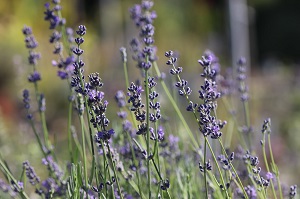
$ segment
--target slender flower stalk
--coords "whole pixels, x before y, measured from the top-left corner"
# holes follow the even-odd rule
[[[243,127],[243,128],[242,132],[246,134],[248,143],[248,147],[250,150],[251,144],[251,135],[252,129],[250,125],[250,121],[249,104],[249,98],[248,89],[249,89],[246,83],[246,77],[247,79],[246,72],[246,59],[244,58],[240,58],[237,63],[238,65],[237,72],[238,76],[237,78],[239,85],[238,91],[240,92],[240,98],[243,104],[244,111],[245,125],[247,126]]]
[[[31,28],[25,25],[22,31],[25,36],[25,41],[26,47],[29,51],[29,53],[28,60],[30,65],[32,65],[33,71],[28,77],[28,81],[34,84],[35,91],[36,97],[36,101],[38,102],[39,106],[39,112],[42,124],[43,131],[44,135],[44,142],[47,149],[47,150],[51,150],[51,144],[49,140],[48,130],[46,125],[45,112],[44,114],[45,108],[45,102],[44,95],[39,93],[38,85],[37,82],[41,80],[41,76],[39,72],[37,71],[36,66],[38,63],[38,61],[41,57],[40,53],[38,53],[34,51],[37,46],[38,46],[38,42],[36,41]]]
[[[142,196],[141,182],[140,177],[139,170],[137,166],[138,165],[137,163],[136,156],[130,136],[128,131],[130,131],[130,127],[128,127],[129,121],[127,120],[125,120],[123,125],[123,129],[125,133],[130,146],[130,148],[132,155],[134,167],[136,168],[135,171],[137,176],[138,184],[138,188],[140,196]],[[129,84],[127,66],[127,57],[126,48],[122,47],[120,49],[122,60],[125,79],[126,88],[129,88]],[[126,106],[125,96],[123,92],[119,90],[115,96],[115,98],[117,102],[119,107],[122,108]],[[130,110],[130,114],[133,121],[135,127],[137,127],[136,121],[134,118],[134,113],[131,111]],[[124,119],[127,118],[121,114],[118,116]],[[127,107],[128,109],[130,108],[128,107]]]
[[[280,199],[284,198],[283,197],[282,187],[279,175],[279,171],[277,166],[274,160],[274,158],[272,150],[273,149],[271,143],[270,133],[268,133],[268,144],[270,153],[271,161],[271,167],[276,176],[277,182],[279,184],[277,184],[279,192]]]
[[[264,161],[267,171],[268,172],[271,185],[274,198],[277,198],[275,189],[274,185],[273,174],[274,173],[276,177],[278,185],[279,194],[280,198],[283,198],[282,190],[280,182],[279,173],[277,166],[274,160],[272,149],[270,136],[271,132],[271,120],[269,117],[268,119],[264,121],[262,129],[263,139],[262,141],[261,139],[261,144],[263,148],[263,153]],[[266,140],[265,136],[267,135],[268,137],[268,146],[270,153],[271,163],[270,163],[272,170],[273,173],[272,174],[271,171],[269,167],[269,163],[268,163],[266,155],[266,151],[265,146]]]
[[[147,132],[146,136],[147,150],[147,155],[148,155],[147,159],[147,163],[148,179],[148,193],[149,199],[151,199],[151,175],[150,164],[150,160],[149,158],[151,154],[150,147],[150,118],[149,113],[150,115],[149,98],[149,90],[148,83],[149,85],[148,79],[149,77],[148,70],[145,70],[145,85],[146,103],[146,114],[147,112],[146,119],[146,126]]]

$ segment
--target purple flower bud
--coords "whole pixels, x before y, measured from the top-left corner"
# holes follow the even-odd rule
[[[164,140],[164,136],[165,134],[162,126],[160,126],[157,131],[157,134],[158,138],[157,136],[158,141],[160,141]]]
[[[141,32],[142,36],[150,37],[154,35],[154,26],[151,24],[147,24],[143,26]]]
[[[29,82],[33,82],[33,83],[38,81],[41,80],[41,77],[39,72],[35,71],[30,75],[29,74],[28,80]]]
[[[32,34],[32,29],[29,27],[25,25],[24,26],[22,30],[23,34],[26,36],[28,36]]]
[[[61,79],[68,79],[69,76],[67,72],[63,71],[58,71],[57,74]]]
[[[73,51],[73,53],[77,55],[78,56],[80,56],[84,51],[83,50],[79,48],[75,48]]]
[[[243,57],[242,57],[238,60],[237,64],[242,66],[245,65],[246,65],[246,59]]]
[[[150,10],[153,6],[155,4],[151,1],[142,1],[141,6],[142,8],[146,10]]]
[[[84,41],[85,40],[81,37],[77,37],[79,38],[75,38],[75,42],[77,45],[81,45]]]
[[[132,19],[138,27],[140,24],[140,19],[142,15],[142,10],[141,5],[135,4],[137,5],[135,5],[131,8],[129,10],[131,19]]]
[[[77,32],[76,30],[77,35],[82,37],[83,36],[86,34],[86,27],[84,25],[80,25],[78,28]]]
[[[23,97],[24,107],[27,109],[31,108],[30,107],[30,97],[29,92],[26,88],[24,91],[23,89]]]
[[[25,40],[26,48],[31,49],[33,49],[37,47],[38,46],[38,42],[36,41],[34,36],[32,35],[28,36],[25,38]]]
[[[37,63],[37,60],[39,60],[41,56],[40,57],[40,53],[35,53],[37,52],[30,51],[28,58],[28,60],[29,64],[34,65],[38,64]]]
[[[269,180],[273,179],[274,177],[274,176],[271,172],[267,172],[266,175],[266,179]]]
[[[60,35],[62,34],[57,31],[53,31],[52,35],[50,37],[49,42],[52,43],[59,41],[62,35]]]
[[[167,62],[166,64],[169,65],[174,65],[177,60],[177,58],[175,57],[170,57],[170,58]]]

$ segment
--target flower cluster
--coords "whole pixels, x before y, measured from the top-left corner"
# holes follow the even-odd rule
[[[155,18],[157,17],[156,12],[150,10],[152,8],[154,3],[151,1],[146,0],[141,3],[142,4],[137,4],[133,6],[130,10],[130,14],[132,19],[133,20],[140,31],[139,35],[141,39],[141,42],[139,39],[135,38],[130,42],[131,47],[134,54],[133,59],[137,62],[137,66],[142,69],[147,70],[152,66],[152,62],[156,60],[156,47],[153,46],[154,42],[153,35],[154,37],[154,26],[152,25]]]
[[[264,134],[270,134],[271,132],[271,119],[269,118],[265,120],[264,120],[261,132]]]
[[[58,69],[57,75],[62,79],[68,79],[71,75],[74,69],[73,63],[75,62],[75,57],[72,55],[64,59],[62,58],[58,61],[53,60],[52,63],[53,66],[57,66],[59,70]]]
[[[86,28],[84,25],[80,25],[78,28],[78,30],[76,32],[78,36],[76,39],[76,41],[81,41],[77,43],[77,47],[73,50],[73,53],[78,56],[78,57],[77,61],[73,63],[74,68],[73,77],[72,75],[71,86],[76,89],[75,90],[76,92],[81,94],[85,96],[86,95],[88,91],[87,90],[85,82],[84,84],[84,80],[83,71],[84,73],[83,66],[86,64],[80,59],[80,55],[84,52],[80,47],[80,45],[84,42],[83,37],[84,36],[86,32]]]
[[[291,187],[290,185],[290,190],[289,197],[291,198],[295,198],[295,197],[297,193],[297,185],[292,185]]]
[[[63,52],[63,44],[61,41],[62,35],[65,34],[67,38],[68,44],[69,45],[67,49],[68,50],[72,51],[74,39],[73,38],[73,32],[74,32],[72,28],[63,28],[66,22],[65,18],[60,17],[61,15],[60,13],[62,8],[60,5],[60,1],[58,0],[52,0],[53,7],[51,10],[50,6],[50,2],[45,4],[46,11],[44,12],[45,16],[44,19],[50,23],[50,27],[49,28],[53,31],[49,39],[50,44],[54,44],[54,48],[53,53],[59,55],[59,59],[58,61],[54,60],[52,61],[52,65],[58,67],[59,71],[58,69],[57,75],[62,79],[66,79],[70,77],[74,69],[73,64],[75,61],[75,59],[73,55],[68,56],[64,59]]]
[[[214,103],[221,95],[222,94],[218,92],[216,83],[215,78],[216,80],[217,70],[212,67],[216,65],[216,62],[217,58],[212,54],[207,54],[204,56],[202,56],[202,59],[198,60],[198,62],[203,68],[203,73],[200,75],[205,78],[204,81],[204,85],[201,86],[201,90],[197,91],[199,92],[199,98],[203,100],[204,102],[204,104],[214,104]],[[211,64],[215,63],[214,64],[214,65]]]
[[[26,109],[27,113],[27,117],[28,119],[32,119],[33,115],[32,117],[32,114],[29,113],[30,105],[30,95],[28,90],[26,89],[24,89],[23,92],[23,98],[24,108]]]
[[[258,157],[254,156],[253,156],[247,151],[243,158],[246,164],[250,166],[252,170],[252,176],[255,183],[259,186],[263,187],[267,187],[270,185],[270,181],[273,177],[273,174],[271,173],[267,173],[265,177],[261,176],[261,167],[258,167],[259,161]]]
[[[222,168],[225,170],[230,170],[232,168],[230,164],[234,159],[234,152],[233,152],[229,155],[228,159],[225,155],[222,154],[218,156],[218,161],[222,164]]]
[[[153,77],[149,77],[148,80],[148,87],[151,92],[148,97],[149,97],[149,107],[151,111],[152,109],[152,113],[149,113],[149,117],[151,122],[155,123],[157,121],[161,118],[160,109],[160,102],[157,101],[157,98],[159,95],[160,94],[153,90],[154,86],[155,88],[156,83]]]
[[[182,96],[187,96],[191,95],[192,91],[190,87],[186,86],[188,85],[188,81],[180,78],[180,74],[183,70],[182,67],[176,67],[175,64],[177,62],[177,58],[173,56],[173,51],[167,51],[165,54],[165,55],[169,60],[165,63],[168,65],[172,66],[172,69],[170,69],[170,74],[172,75],[176,75],[178,80],[178,81],[175,85],[178,89],[179,95]],[[190,108],[186,108],[188,109]],[[187,110],[189,111],[191,110]]]
[[[118,91],[117,91],[115,95],[115,99],[117,103],[119,108],[122,108],[126,106],[126,102],[125,97],[126,97],[124,93],[122,93],[124,92],[120,90]],[[121,118],[123,118],[122,116]]]
[[[74,72],[72,78],[71,85],[75,90],[78,94],[78,105],[77,109],[81,115],[82,114],[86,104],[89,108],[89,113],[91,116],[90,122],[93,124],[94,128],[100,127],[102,130],[96,133],[95,138],[96,143],[100,144],[100,140],[108,141],[114,133],[114,129],[105,130],[109,123],[109,121],[106,116],[106,112],[108,104],[108,101],[104,100],[104,92],[98,90],[103,87],[103,83],[98,73],[91,73],[88,77],[90,82],[86,82],[83,74],[84,70],[83,67],[85,64],[80,58],[84,51],[79,47],[85,42],[83,37],[86,33],[86,28],[84,25],[80,25],[75,33],[79,36],[75,40],[77,47],[72,52],[78,57],[76,62],[73,63],[74,68]],[[82,99],[86,97],[87,99],[87,105],[84,99]]]
[[[30,165],[28,161],[24,161],[26,162],[23,162],[23,167],[25,171],[26,175],[29,180],[29,181],[32,185],[36,185],[36,184],[40,183],[40,179],[35,172],[34,168],[31,166]]]
[[[240,93],[242,102],[243,101],[248,101],[249,99],[248,88],[246,82],[246,77],[247,79],[246,73],[247,69],[246,68],[246,59],[244,58],[240,58],[237,63],[238,66],[237,69],[238,76],[237,79],[239,83],[239,87],[238,89]]]
[[[218,92],[215,79],[219,71],[217,62],[217,58],[211,53],[207,52],[205,56],[203,56],[201,60],[197,60],[203,66],[203,73],[200,75],[205,78],[204,81],[204,85],[201,86],[199,91],[199,99],[203,100],[203,104],[200,104],[189,101],[189,105],[187,106],[186,110],[194,113],[194,115],[196,111],[199,113],[199,121],[198,119],[200,130],[204,136],[211,136],[212,139],[218,139],[222,134],[221,130],[227,122],[218,120],[213,114],[217,106],[216,101],[222,94]],[[174,85],[179,88],[179,95],[184,96],[189,100],[188,96],[190,95],[192,91],[190,87],[188,87],[188,81],[181,79],[179,74],[183,71],[181,67],[176,67],[175,64],[177,62],[177,58],[173,56],[173,51],[166,51],[165,56],[169,59],[165,64],[173,66],[169,73],[172,75],[177,75],[178,82]],[[214,66],[214,68],[211,67]]]
[[[132,137],[133,135],[133,131],[132,124],[127,118],[127,112],[121,109],[126,106],[126,97],[123,91],[119,90],[115,95],[115,99],[118,105],[118,106],[121,110],[117,113],[118,117],[122,119],[123,120],[122,124],[122,128],[124,132],[128,132]]]
[[[25,25],[22,31],[25,36],[25,43],[26,47],[29,51],[29,53],[28,60],[30,65],[33,65],[33,71],[28,77],[28,81],[33,83],[38,81],[41,80],[41,77],[39,72],[37,72],[35,67],[37,64],[37,62],[41,57],[40,53],[35,52],[34,50],[38,45],[38,43],[32,33],[32,29],[29,27]]]
[[[100,127],[104,130],[97,134],[99,138],[106,141],[114,134],[114,130],[112,129],[108,131],[104,129],[108,126],[109,122],[108,118],[106,116],[106,112],[108,104],[108,101],[104,100],[104,92],[98,90],[103,86],[103,84],[100,77],[98,73],[93,73],[88,76],[89,77],[89,81],[86,85],[87,91],[88,105],[90,109],[91,118],[90,122],[93,124],[94,128]]]
[[[146,134],[147,130],[147,126],[145,121],[146,119],[146,112],[144,109],[145,105],[142,103],[142,99],[141,95],[144,90],[143,90],[142,86],[138,84],[133,83],[133,81],[128,89],[128,90],[127,94],[129,98],[128,101],[131,105],[130,111],[134,112],[135,118],[139,123],[140,121],[140,125],[138,125],[138,130],[136,134],[138,135],[142,135]]]
[[[233,71],[232,67],[228,67],[226,70],[224,75],[218,75],[217,80],[217,84],[220,85],[220,90],[221,96],[231,96],[234,92],[235,94],[236,88],[236,82],[233,77]]]
[[[57,12],[61,10],[63,8],[59,5],[60,1],[58,0],[52,0],[52,2],[54,5],[54,6],[51,10],[50,5],[50,3],[46,3],[45,5],[46,11],[44,12],[45,18],[44,16],[44,20],[49,21],[50,25],[49,29],[54,29],[58,26],[60,25],[61,26],[65,24],[66,22],[66,20],[65,19],[58,16]]]
[[[253,186],[248,185],[248,186],[245,187],[245,190],[247,194],[250,199],[254,199],[257,198],[257,195],[255,187]]]
[[[49,174],[50,177],[45,180],[41,182],[40,178],[37,176],[32,165],[31,167],[28,161],[24,161],[23,165],[26,175],[29,180],[31,184],[36,186],[36,190],[35,191],[37,194],[46,198],[50,198],[54,196],[64,196],[66,192],[66,184],[67,183],[62,180],[64,174],[63,172],[58,165],[53,159],[52,156],[48,155],[47,157],[42,159],[42,163],[47,166],[50,176]],[[39,184],[42,186],[37,186],[35,185]]]
[[[161,156],[165,159],[170,162],[171,165],[175,163],[172,161],[176,161],[175,162],[179,160],[181,156],[181,154],[178,143],[179,143],[179,137],[175,136],[172,134],[166,137],[168,138],[163,138],[163,139],[160,144],[160,145],[163,150],[161,150],[160,155]]]
[[[204,172],[206,170],[211,171],[212,170],[212,166],[209,159],[205,164],[204,167],[200,162],[199,164],[199,168],[201,172]]]
[[[42,181],[41,185],[43,185],[38,189],[36,189],[36,193],[46,198],[50,198],[54,196],[56,197],[60,197],[65,196],[65,195],[67,188],[66,184],[65,183],[61,183],[60,186],[56,181],[56,180],[50,177],[43,181]]]
[[[203,100],[203,104],[199,104],[197,111],[199,112],[200,116],[199,124],[201,125],[200,131],[206,136],[210,135],[212,139],[218,139],[222,134],[221,130],[227,122],[219,120],[214,116],[217,106],[216,100],[221,97],[221,93],[217,89],[216,81],[215,81],[218,70],[216,68],[212,68],[212,63],[214,63],[213,67],[214,66],[218,66],[216,63],[217,58],[212,54],[208,53],[204,56],[201,57],[203,58],[197,61],[203,68],[203,72],[201,75],[204,79],[204,83],[199,91],[199,98]]]
[[[197,111],[199,112],[200,118],[199,123],[201,126],[200,130],[203,134],[205,136],[211,136],[212,139],[218,139],[222,134],[221,129],[225,126],[227,122],[225,121],[217,120],[216,117],[211,115],[214,111],[214,107],[210,104],[200,104],[198,107]]]
[[[95,135],[95,139],[96,143],[100,144],[99,145],[101,144],[101,140],[106,141],[108,141],[115,133],[116,132],[112,129],[111,129],[107,131],[106,130],[104,131],[97,132]]]
[[[38,43],[35,38],[32,32],[32,29],[29,27],[25,25],[23,29],[22,30],[22,31],[25,36],[25,40],[26,48],[29,49],[35,49],[38,45]],[[37,62],[32,62],[32,64],[36,63]]]
[[[164,180],[162,180],[161,183],[160,187],[162,190],[166,190],[170,188],[170,183],[168,179]]]
[[[199,59],[198,62],[203,68],[203,73],[202,71],[201,76],[208,79],[213,79],[211,80],[216,81],[218,76],[220,75],[220,66],[218,57],[216,57],[214,53],[208,50],[207,49],[204,53],[204,56],[203,54],[202,59]]]
[[[20,181],[14,182],[16,181],[11,180],[12,190],[17,193],[19,193],[24,190],[24,183]]]
[[[5,182],[5,181],[0,178],[0,192],[7,193],[12,197],[10,198],[15,198],[20,191],[24,189],[23,183],[18,181],[16,185],[14,181],[11,181],[11,185],[10,185],[6,183]]]
[[[165,137],[165,133],[163,127],[161,126],[159,126],[155,135],[154,130],[152,127],[150,130],[151,135],[150,139],[152,140],[156,140],[160,142],[161,142],[163,141]]]
[[[54,161],[52,156],[50,155],[46,156],[48,157],[42,159],[42,163],[48,168],[49,172],[53,173],[56,179],[58,180],[62,180],[62,178],[64,174],[64,173],[55,161]]]

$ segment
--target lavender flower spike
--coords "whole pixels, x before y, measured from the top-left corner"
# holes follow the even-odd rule
[[[24,161],[26,162],[23,162],[23,167],[25,171],[26,175],[29,180],[29,181],[32,185],[36,185],[36,184],[40,183],[40,179],[35,172],[33,167],[31,166],[30,165],[28,161]]]

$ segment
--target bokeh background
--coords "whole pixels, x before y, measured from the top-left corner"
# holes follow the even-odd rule
[[[248,58],[250,95],[251,120],[253,125],[256,144],[259,148],[260,131],[263,120],[269,117],[272,119],[272,140],[275,157],[280,169],[282,180],[289,184],[300,184],[300,123],[300,36],[300,0],[294,0],[183,0],[155,1],[154,11],[156,10],[158,17],[154,24],[156,28],[155,43],[158,48],[158,62],[162,71],[168,72],[165,62],[164,52],[171,49],[179,53],[180,63],[184,68],[184,75],[196,89],[200,71],[197,61],[206,49],[212,50],[219,58],[223,72],[228,67],[233,66],[240,55]],[[30,159],[33,165],[40,162],[38,148],[31,131],[25,120],[25,114],[22,110],[22,89],[32,87],[27,81],[27,76],[30,70],[27,61],[27,55],[21,30],[25,24],[32,27],[35,36],[39,44],[38,50],[43,55],[38,67],[43,79],[40,85],[47,99],[47,120],[52,139],[58,151],[67,143],[65,130],[67,113],[66,109],[67,87],[56,75],[57,71],[51,64],[51,60],[56,59],[52,53],[53,47],[48,41],[51,33],[47,23],[43,20],[44,4],[48,1],[40,0],[1,0],[0,5],[0,58],[1,62],[0,71],[0,149],[1,153],[12,165],[12,169],[17,170],[25,159]],[[75,28],[81,24],[85,24],[87,28],[87,33],[83,47],[85,51],[86,72],[99,72],[104,82],[104,90],[107,98],[110,102],[110,112],[108,118],[115,118],[116,107],[113,100],[115,92],[120,89],[125,90],[124,77],[119,50],[121,46],[129,47],[128,43],[137,33],[135,26],[131,21],[128,9],[134,4],[139,3],[139,0],[61,0],[63,17],[67,19],[67,27]],[[140,74],[131,59],[129,59],[130,80],[134,81]],[[61,150],[61,156],[67,155],[67,151]]]

